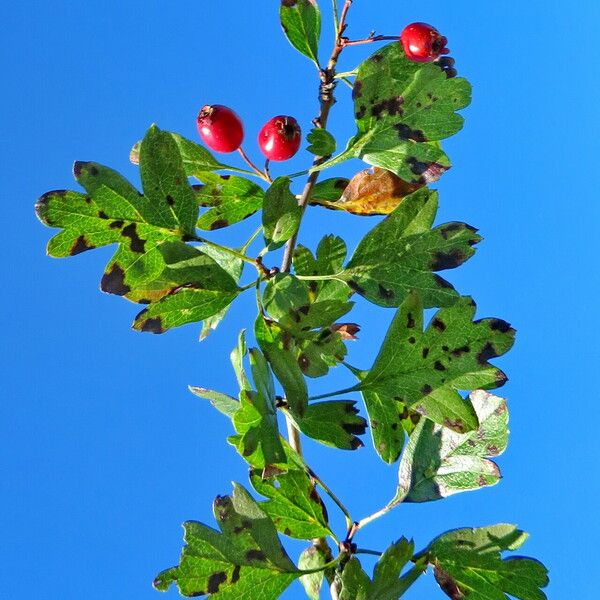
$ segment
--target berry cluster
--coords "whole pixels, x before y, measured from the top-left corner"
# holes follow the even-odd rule
[[[243,124],[239,116],[231,109],[222,105],[206,105],[200,111],[197,118],[197,126],[200,137],[208,147],[217,152],[232,152],[240,148],[244,138],[244,131]],[[300,147],[301,137],[301,129],[297,121],[293,117],[281,115],[272,118],[261,128],[258,138],[259,147],[268,160],[277,161],[285,161],[294,156]]]
[[[217,152],[228,153],[240,149],[244,138],[244,128],[241,118],[231,109],[222,105],[216,104],[203,106],[197,117],[197,126],[200,137],[208,147]],[[409,60],[416,62],[436,62],[449,78],[455,76],[454,62],[452,58],[441,56],[450,53],[446,46],[448,39],[432,26],[421,22],[414,22],[405,27],[400,36],[400,41]],[[258,137],[259,148],[269,161],[284,161],[293,157],[299,149],[301,140],[301,129],[296,119],[290,116],[280,115],[272,118],[261,128]]]

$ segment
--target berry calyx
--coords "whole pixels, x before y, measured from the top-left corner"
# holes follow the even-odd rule
[[[415,22],[405,27],[401,34],[400,39],[405,52],[408,59],[417,62],[430,62],[436,59],[442,54],[446,54],[450,51],[445,47],[447,43],[447,38],[441,35],[439,31],[431,25],[420,22]]]
[[[197,126],[200,137],[208,147],[217,152],[227,153],[237,150],[241,145],[244,138],[244,131],[242,122],[239,116],[231,109],[222,105],[205,105],[200,111],[197,118]]]
[[[281,115],[271,118],[261,129],[258,136],[258,142],[260,149],[267,159],[273,161],[283,161],[287,160],[296,154],[300,146],[301,140],[301,129],[297,121],[293,117]]]

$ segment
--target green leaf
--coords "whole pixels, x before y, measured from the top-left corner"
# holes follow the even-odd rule
[[[245,336],[245,331],[243,328],[239,333],[236,347],[230,352],[230,358],[236,377],[238,385],[241,391],[247,391],[251,390],[251,386],[246,375],[243,364],[243,361],[247,354],[247,346]]]
[[[298,363],[303,374],[312,378],[322,377],[327,374],[330,368],[335,367],[344,359],[347,353],[347,349],[339,329],[346,327],[356,329],[358,326],[352,323],[333,325],[332,327],[324,328],[317,332],[312,332],[310,336],[296,342],[297,354]]]
[[[365,419],[359,416],[355,401],[345,400],[336,400],[309,404],[303,417],[293,419],[298,428],[304,434],[328,446],[346,450],[354,450],[364,445],[357,436],[364,434],[367,426]]]
[[[305,412],[308,401],[308,393],[305,380],[294,354],[290,349],[291,340],[290,335],[274,322],[266,319],[259,315],[255,323],[255,336],[273,371],[283,388],[287,404],[294,415],[302,416]]]
[[[379,50],[359,66],[353,90],[354,107],[358,131],[341,154],[318,166],[314,170],[327,168],[350,158],[361,158],[369,164],[388,169],[409,183],[430,183],[437,180],[450,166],[450,162],[437,141],[457,133],[462,128],[463,118],[455,112],[470,104],[471,86],[464,78],[447,78],[443,70],[431,63],[419,63],[408,60],[400,44],[392,43]]]
[[[232,254],[211,246],[206,245],[202,247],[204,253],[212,257],[233,279],[236,284],[239,284],[244,268],[244,262]],[[200,341],[204,340],[219,324],[223,320],[229,309],[230,305],[211,317],[204,320],[200,336]],[[240,253],[245,254],[248,247],[251,242],[249,242],[244,246],[236,250]]]
[[[345,565],[341,575],[337,571],[336,574],[334,584],[338,591],[337,600],[372,600],[369,596],[369,590],[372,582],[362,568],[358,559],[352,557]]]
[[[314,187],[311,196],[311,203],[320,204],[323,202],[335,202],[340,199],[350,181],[350,180],[346,178],[337,177],[324,180],[317,183]]]
[[[373,444],[378,454],[384,462],[391,464],[398,459],[404,445],[405,433],[402,422],[406,408],[404,404],[386,395],[373,390],[363,390],[362,395],[368,414]]]
[[[284,243],[296,233],[301,219],[301,210],[294,195],[290,191],[290,179],[286,177],[280,177],[273,182],[266,192],[264,200],[262,220],[265,240],[270,249],[275,249]]]
[[[317,156],[322,157],[328,156],[334,153],[336,148],[336,142],[334,137],[327,131],[321,128],[314,128],[307,136],[307,141],[311,144],[307,147],[307,151]],[[313,194],[317,191],[314,189]]]
[[[272,520],[278,531],[288,536],[299,539],[307,539],[325,537],[332,535],[325,506],[316,491],[314,485],[307,474],[300,470],[290,470],[286,473],[276,475],[277,486],[273,481],[264,480],[259,471],[251,471],[250,478],[252,484],[256,491],[270,500],[260,503],[260,507]]]
[[[317,247],[316,258],[309,249],[301,245],[296,247],[293,257],[293,264],[296,275],[311,276],[335,275],[341,272],[343,268],[343,264],[347,254],[347,248],[343,239],[330,234],[323,237]],[[310,281],[308,287],[309,300],[312,302],[330,300],[347,301],[351,293],[349,286],[343,281],[333,279],[325,281]]]
[[[412,293],[397,311],[379,353],[371,370],[358,387],[363,391],[376,391],[383,402],[399,402],[439,424],[461,433],[474,430],[479,426],[476,412],[472,405],[461,397],[457,390],[490,389],[503,385],[507,379],[502,371],[492,366],[488,361],[507,352],[514,342],[515,331],[503,320],[490,318],[473,321],[476,306],[470,297],[462,297],[453,306],[440,309],[431,320],[427,328],[423,332],[423,307],[417,295]],[[369,404],[369,394],[364,397],[369,415],[378,408]],[[379,424],[380,428],[388,427],[388,422]]]
[[[240,407],[240,402],[234,398],[226,394],[200,387],[194,386],[188,386],[188,389],[195,395],[201,398],[209,400],[212,405],[223,414],[232,419],[235,414]]]
[[[318,65],[318,52],[321,29],[321,14],[318,6],[316,0],[281,0],[280,15],[281,25],[286,36],[290,43],[301,53],[306,56]]]
[[[287,461],[285,451],[280,438],[277,420],[277,411],[273,378],[269,366],[261,352],[257,349],[250,349],[250,360],[256,391],[241,389],[240,394],[240,407],[233,416],[232,421],[238,435],[230,439],[238,449],[243,457],[254,467],[268,469],[276,465],[285,465]]]
[[[256,212],[263,206],[264,192],[257,184],[242,177],[216,174],[209,172],[195,174],[205,184],[196,188],[196,199],[200,206],[212,208],[201,215],[197,223],[198,228],[204,230],[216,230],[239,222],[247,218]]]
[[[164,242],[159,249],[165,265],[160,275],[156,278],[140,284],[125,296],[129,299],[141,303],[154,302],[185,287],[196,287],[214,291],[237,292],[238,288],[236,282],[229,271],[222,267],[223,261],[216,259],[217,254],[207,245],[193,247],[181,242]]]
[[[234,484],[233,496],[216,497],[213,505],[215,518],[220,528],[220,532],[201,523],[190,521],[184,524],[186,545],[183,550],[179,566],[164,571],[158,575],[153,586],[160,591],[166,591],[175,581],[181,594],[188,597],[214,594],[217,598],[231,600],[245,598],[256,598],[256,591],[260,590],[261,600],[276,600],[292,581],[300,576],[301,572],[295,567],[280,543],[275,526],[268,516],[241,485]]]
[[[152,304],[137,315],[133,324],[134,330],[158,334],[163,333],[170,329],[189,323],[196,322],[214,316],[230,304],[236,297],[237,293],[210,290],[193,288],[184,288],[171,295],[167,296]]]
[[[309,286],[287,273],[280,273],[270,280],[267,285],[263,297],[263,303],[269,315],[276,319],[281,327],[291,332],[297,337],[301,337],[312,330],[329,326],[350,311],[355,303],[334,299],[319,300],[316,296],[311,300]]]
[[[404,538],[402,538],[390,546],[380,557],[375,567],[372,582],[362,569],[359,561],[355,558],[351,558],[345,566],[341,576],[337,572],[335,584],[338,590],[338,600],[398,600],[406,591],[427,568],[427,562],[422,559],[415,561],[415,566],[401,577],[401,572],[413,557],[414,545]]]
[[[368,300],[378,305],[390,307],[399,306],[411,291],[417,291],[422,297],[426,307],[447,306],[455,302],[458,296],[456,291],[449,283],[433,272],[458,267],[474,254],[474,245],[481,240],[474,228],[463,223],[450,222],[431,229],[437,211],[438,201],[438,192],[423,188],[405,197],[396,209],[367,234],[359,244],[347,266],[339,275],[353,289]]]
[[[76,162],[74,166],[75,179],[86,189],[87,195],[69,191],[50,192],[41,197],[36,206],[37,215],[44,224],[64,229],[48,243],[48,254],[59,257],[73,255],[98,247],[115,243],[120,244],[101,281],[101,290],[119,295],[130,295],[135,299],[135,289],[159,277],[166,265],[160,248],[165,243],[185,239],[193,232],[197,214],[197,207],[192,189],[187,182],[177,147],[168,133],[153,126],[148,131],[141,145],[141,174],[145,195],[141,195],[137,190],[115,171],[93,162]]]
[[[546,600],[546,595],[540,590],[548,585],[547,569],[537,560],[525,557],[510,557],[502,559],[501,555],[502,551],[518,549],[525,541],[528,535],[511,525],[503,524],[477,529],[460,529],[448,532],[436,538],[422,554],[434,567],[434,573],[441,588],[451,598],[462,598],[466,596],[471,600],[507,600],[509,596],[523,600]]]
[[[194,194],[186,179],[181,157],[176,144],[170,134],[159,130],[156,126],[152,126],[144,138],[140,150],[140,172],[143,190],[149,204],[153,206],[164,227],[171,229],[178,229],[186,234],[194,234],[195,226],[198,212],[197,207],[192,201]]]
[[[424,560],[419,562],[403,576],[401,576],[402,569],[412,560],[414,549],[414,543],[402,538],[390,546],[382,555],[375,566],[372,585],[369,590],[369,600],[398,600],[405,592],[427,568],[427,564]]]
[[[325,565],[332,559],[331,553],[323,550],[320,545],[312,544],[301,553],[298,564],[299,569],[308,571],[319,569],[324,569]],[[319,600],[324,577],[324,570],[320,570],[300,577],[300,581],[305,589],[306,593],[311,600]]]
[[[470,398],[480,424],[477,430],[461,434],[435,424],[427,419],[422,419],[412,434],[401,461],[399,469],[399,485],[397,497],[403,502],[423,502],[440,499],[454,494],[496,484],[500,479],[500,472],[496,464],[487,458],[498,456],[505,451],[508,440],[508,412],[505,400],[481,390],[470,393]]]
[[[213,317],[223,311],[237,296],[239,289],[230,274],[224,269],[205,250],[206,246],[199,249],[179,243],[164,243],[161,250],[166,266],[160,277],[142,288],[137,293],[153,299],[158,295],[158,301],[152,303],[149,307],[138,314],[133,325],[134,329],[156,333],[162,333],[171,328]]]

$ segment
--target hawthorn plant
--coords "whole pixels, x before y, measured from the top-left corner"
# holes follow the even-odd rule
[[[250,346],[242,330],[230,356],[239,390],[238,398],[200,387],[189,388],[230,419],[235,433],[228,440],[250,467],[249,485],[235,484],[231,495],[217,496],[212,507],[219,530],[195,521],[185,523],[185,543],[179,564],[158,574],[153,586],[162,592],[175,583],[184,596],[275,599],[298,578],[310,599],[319,599],[326,580],[331,598],[338,600],[393,600],[401,597],[430,566],[441,589],[449,598],[541,600],[548,581],[546,568],[535,559],[502,555],[521,547],[528,535],[510,523],[445,532],[420,550],[405,536],[381,551],[372,575],[361,567],[360,530],[403,503],[431,501],[498,483],[501,474],[493,459],[507,448],[508,409],[504,399],[488,392],[505,384],[506,374],[489,362],[511,349],[516,331],[499,318],[475,319],[475,301],[459,293],[439,272],[457,267],[471,257],[480,238],[475,228],[459,221],[434,226],[439,194],[429,187],[451,167],[440,141],[460,131],[464,120],[457,112],[469,105],[471,89],[466,79],[457,77],[454,59],[447,57],[446,38],[430,25],[413,22],[399,36],[371,35],[361,40],[347,37],[351,0],[332,8],[336,39],[326,63],[320,50],[321,9],[315,0],[281,0],[280,23],[291,45],[315,64],[319,78],[320,109],[306,138],[314,159],[305,172],[272,176],[269,163],[292,158],[302,141],[301,127],[293,116],[275,116],[261,128],[257,142],[267,161],[261,170],[243,151],[244,127],[239,115],[224,105],[203,106],[197,118],[199,137],[215,153],[239,152],[249,168],[227,165],[198,143],[152,125],[130,156],[140,169],[143,194],[111,168],[92,162],[76,162],[72,172],[84,191],[59,190],[45,193],[35,205],[42,223],[61,230],[48,244],[48,254],[61,258],[113,243],[118,246],[101,279],[101,290],[147,306],[134,319],[133,329],[159,334],[185,324],[203,321],[202,338],[218,325],[240,293],[256,294],[257,314]],[[341,450],[356,451],[368,426],[379,459],[399,464],[397,487],[389,504],[357,520],[302,456],[301,435]],[[314,204],[359,215],[387,215],[368,231],[349,257],[344,239],[326,234],[314,251],[297,243],[303,213]],[[345,363],[346,343],[355,339],[359,326],[348,320],[355,298],[396,312],[373,365],[364,371]],[[340,83],[351,88],[357,132],[341,150],[326,126]],[[238,247],[230,248],[211,241],[211,231],[238,223],[262,209],[262,227]],[[348,388],[311,397],[308,382],[340,364],[348,369]],[[349,73],[337,72],[338,57],[355,45],[387,43]],[[320,178],[328,168],[358,157],[370,167],[349,178]],[[295,563],[282,546],[281,535],[308,541],[307,548]],[[326,496],[345,517],[346,530],[334,532],[323,503]],[[342,399],[353,391],[363,395],[365,417],[354,400]],[[249,253],[253,240],[262,233],[264,248],[256,254]],[[283,262],[275,267],[271,253],[283,247]],[[241,279],[247,268],[255,269],[248,283]],[[424,309],[438,309],[427,324]]]

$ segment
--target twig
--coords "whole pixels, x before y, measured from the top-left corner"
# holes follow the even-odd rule
[[[352,526],[353,522],[352,518],[348,510],[339,499],[331,490],[316,474],[309,466],[308,468],[309,474],[317,483],[328,495],[331,499],[338,507],[341,510],[345,517],[347,526],[349,528]]]
[[[357,40],[346,40],[344,43],[345,47],[353,46],[375,42],[391,40],[389,41],[399,41],[401,37],[397,36],[389,36],[379,35],[377,36],[370,36],[366,38]]]
[[[241,155],[243,159],[259,177],[269,183],[271,182],[267,174],[260,170],[251,160],[247,155],[241,146],[238,149],[239,154]]]

